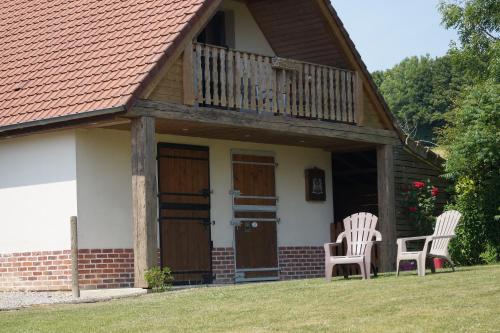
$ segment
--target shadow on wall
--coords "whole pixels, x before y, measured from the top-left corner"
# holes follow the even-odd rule
[[[0,141],[0,190],[9,188],[54,183],[76,180],[76,158],[75,135],[72,131],[70,132],[64,132],[36,135],[23,137]]]

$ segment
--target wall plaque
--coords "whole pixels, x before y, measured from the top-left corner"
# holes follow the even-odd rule
[[[306,190],[306,201],[326,201],[325,171],[321,169],[314,167],[316,168],[307,169],[305,170]]]

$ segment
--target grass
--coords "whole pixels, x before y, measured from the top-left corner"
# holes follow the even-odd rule
[[[500,332],[500,265],[461,268],[455,273],[442,272],[428,275],[423,279],[408,273],[397,278],[392,275],[383,275],[369,281],[363,281],[355,278],[347,280],[337,279],[329,283],[319,279],[242,285],[212,288],[200,288],[90,304],[41,306],[15,311],[0,312],[0,332],[213,332],[421,332]]]

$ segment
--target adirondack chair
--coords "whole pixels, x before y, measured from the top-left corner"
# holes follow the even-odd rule
[[[427,236],[404,238],[397,239],[398,250],[397,257],[397,275],[399,275],[399,265],[401,260],[416,260],[417,264],[417,271],[419,276],[425,276],[425,262],[427,257],[446,259],[452,266],[453,271],[455,270],[453,262],[450,257],[448,251],[448,245],[451,238],[455,237],[454,231],[462,215],[457,211],[452,210],[442,213],[437,219],[433,235]],[[422,251],[407,251],[406,242],[426,239]],[[432,244],[429,252],[427,254],[427,251],[430,241]]]
[[[335,265],[348,264],[358,264],[362,275],[363,279],[370,279],[371,255],[372,246],[375,241],[381,241],[382,237],[379,231],[375,230],[378,218],[374,215],[370,213],[366,213],[362,212],[351,215],[343,220],[344,226],[344,232],[339,234],[335,243],[328,243],[324,244],[325,254],[325,280],[331,281],[333,269]],[[342,239],[346,237],[347,245],[347,252],[345,256],[332,256],[332,248],[336,246],[342,246]],[[377,238],[373,242],[373,237]]]

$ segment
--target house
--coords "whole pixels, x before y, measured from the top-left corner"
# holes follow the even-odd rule
[[[69,289],[71,283],[70,216],[78,216],[79,278],[81,288],[146,287],[144,271],[157,264],[171,267],[177,283],[232,283],[322,276],[324,267],[323,244],[335,236],[343,216],[362,210],[377,213],[383,238],[377,249],[379,270],[388,271],[394,269],[396,237],[412,230],[400,215],[403,186],[414,179],[438,176],[440,170],[438,157],[407,138],[401,133],[334,9],[328,0],[98,0],[36,0],[27,2],[3,1],[0,9],[0,290],[26,289],[35,290]]]

